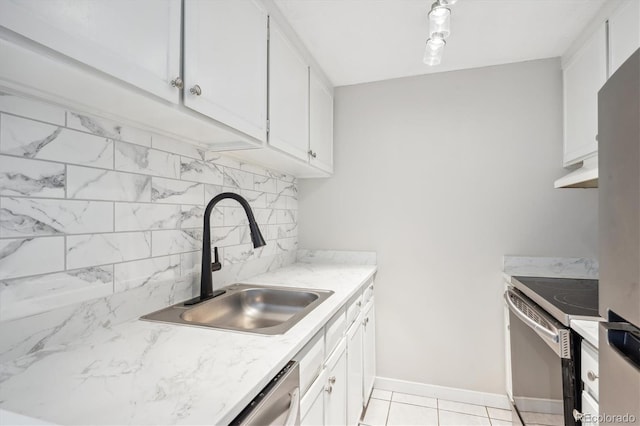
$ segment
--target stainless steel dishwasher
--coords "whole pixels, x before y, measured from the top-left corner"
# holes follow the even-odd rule
[[[287,426],[300,425],[300,396],[299,373],[299,364],[295,361],[290,361],[270,382],[229,425],[252,425],[256,426],[275,425],[282,425]]]

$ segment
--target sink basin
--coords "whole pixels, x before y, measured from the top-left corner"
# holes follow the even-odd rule
[[[283,334],[332,294],[332,291],[316,290],[243,284],[237,284],[222,289],[225,293],[212,299],[190,306],[186,306],[181,303],[144,316],[140,319],[147,320],[248,332],[269,335]]]

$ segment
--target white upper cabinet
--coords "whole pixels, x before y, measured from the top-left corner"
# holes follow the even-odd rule
[[[623,5],[612,14],[609,19],[609,62],[610,70],[609,75],[612,75],[640,46],[640,1],[636,0],[627,0]]]
[[[597,93],[607,79],[607,47],[606,24],[602,23],[591,36],[571,58],[566,64],[563,70],[564,104],[564,166],[571,165],[597,152]]]
[[[240,159],[299,177],[328,177],[333,171],[333,88],[273,1],[248,0],[0,0],[0,85],[7,90],[52,102],[69,109],[117,121],[212,150],[223,150]]]
[[[259,140],[266,143],[267,110],[267,62],[268,14],[260,4],[254,1],[220,0],[215,1],[203,0],[185,0],[184,83],[185,87],[184,102],[186,106]]]
[[[171,86],[171,81],[180,75],[180,42],[181,0],[90,0],[1,0],[0,5],[0,25],[47,47],[173,103],[179,102],[179,89]]]
[[[307,161],[308,157],[309,135],[309,77],[308,64],[296,48],[288,39],[273,18],[270,23],[269,62],[269,144],[301,160]]]
[[[309,78],[310,113],[309,144],[309,160],[312,165],[330,173],[333,172],[333,96],[330,89],[325,86],[315,71],[311,68]]]

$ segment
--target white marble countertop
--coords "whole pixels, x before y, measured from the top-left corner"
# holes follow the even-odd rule
[[[570,320],[570,327],[574,330],[588,342],[597,349],[598,348],[599,340],[598,334],[599,322],[598,320]]]
[[[283,335],[267,336],[134,320],[93,334],[90,338],[67,345],[39,351],[0,365],[0,408],[58,424],[228,424],[268,382],[376,271],[376,266],[359,266],[298,263],[242,282],[331,290],[334,294]]]

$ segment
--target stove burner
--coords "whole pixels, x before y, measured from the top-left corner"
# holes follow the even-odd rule
[[[552,298],[560,304],[573,308],[582,309],[588,309],[592,310],[594,315],[598,315],[598,308],[590,309],[592,298],[592,290],[582,291],[578,290],[575,292],[564,292],[556,295]]]

